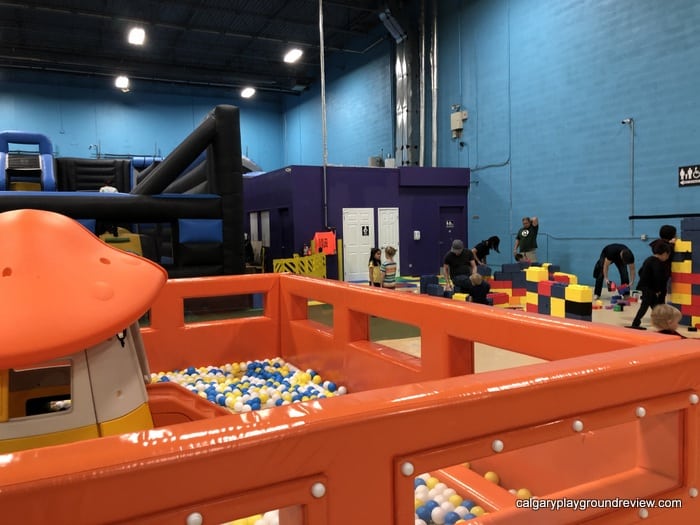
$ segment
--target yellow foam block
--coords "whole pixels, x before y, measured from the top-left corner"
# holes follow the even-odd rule
[[[671,264],[673,273],[692,273],[692,260],[687,260],[682,262],[672,262]]]
[[[676,293],[672,292],[670,299],[672,303],[680,304],[684,305],[688,305],[692,304],[692,295],[688,294]]]
[[[569,279],[569,283],[570,285],[574,284],[578,284],[578,279],[576,275],[563,272],[556,272],[555,271],[554,276],[565,276]]]
[[[553,297],[550,300],[550,315],[557,317],[564,318],[565,316],[565,299]]]
[[[593,291],[591,287],[583,285],[571,284],[565,288],[565,296],[566,300],[582,303],[588,302],[592,302],[593,298]]]
[[[455,293],[451,296],[453,300],[466,301],[468,296],[468,294],[460,293]]]
[[[528,304],[538,305],[538,293],[534,292],[527,291],[525,297],[525,302]]]
[[[535,282],[544,281],[549,279],[549,273],[547,269],[543,267],[536,267],[532,266],[525,269],[526,275],[526,280],[531,282]]]
[[[684,241],[679,239],[678,238],[674,244],[674,251],[677,252],[692,252],[692,241]]]

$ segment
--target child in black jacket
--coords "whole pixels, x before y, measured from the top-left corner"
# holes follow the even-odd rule
[[[655,243],[652,247],[653,255],[646,259],[639,272],[639,280],[637,289],[642,291],[642,297],[640,306],[630,328],[641,329],[646,329],[641,326],[641,321],[648,309],[660,304],[665,296],[667,284],[667,272],[665,263],[669,259],[671,252],[671,245],[667,242]]]

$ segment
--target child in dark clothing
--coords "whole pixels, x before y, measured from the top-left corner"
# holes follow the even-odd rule
[[[675,226],[671,225],[664,225],[660,227],[659,234],[659,238],[652,241],[649,245],[651,248],[653,254],[653,249],[656,244],[667,242],[671,245],[671,253],[673,253],[676,240],[677,230]],[[666,302],[665,301],[666,294],[670,291],[670,283],[672,268],[672,257],[669,257],[665,264],[667,276],[667,287],[659,300],[660,303]]]
[[[637,288],[642,291],[642,297],[640,306],[630,328],[641,329],[646,329],[641,326],[641,321],[648,309],[660,304],[662,299],[665,295],[667,283],[667,272],[665,264],[670,257],[671,249],[671,245],[666,242],[661,243],[657,243],[652,247],[653,255],[647,258],[641,268],[639,274],[639,280]]]
[[[463,286],[464,291],[470,295],[471,302],[481,304],[489,304],[487,296],[490,290],[490,284],[482,279],[484,278],[479,274],[474,273],[469,276],[469,283],[467,286]]]
[[[682,317],[682,313],[676,308],[667,304],[659,304],[652,309],[651,316],[652,325],[657,328],[659,332],[663,334],[674,335],[681,338],[687,338],[677,331],[679,322]]]

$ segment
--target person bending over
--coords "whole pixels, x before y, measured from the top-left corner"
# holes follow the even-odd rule
[[[473,273],[477,273],[476,264],[472,251],[464,249],[464,243],[457,239],[453,241],[451,249],[445,256],[443,260],[443,273],[445,280],[445,289],[459,292],[469,284],[469,276]]]
[[[599,299],[602,291],[603,281],[606,285],[610,285],[609,272],[610,265],[613,264],[617,267],[620,275],[620,286],[629,285],[634,282],[635,274],[635,262],[634,255],[628,247],[622,244],[615,243],[604,246],[594,270],[594,276],[596,279],[594,293],[594,299]]]

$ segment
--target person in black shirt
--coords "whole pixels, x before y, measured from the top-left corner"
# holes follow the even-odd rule
[[[484,280],[482,276],[478,273],[474,273],[469,277],[469,281],[467,285],[462,287],[464,292],[468,293],[471,302],[479,304],[484,304],[488,305],[488,294],[490,291],[490,284]]]
[[[453,289],[460,293],[462,286],[467,287],[469,283],[469,277],[472,273],[476,273],[476,264],[472,251],[464,249],[464,243],[457,239],[453,241],[451,249],[445,256],[443,260],[443,272],[445,279],[445,289],[449,290]]]
[[[500,253],[499,249],[500,239],[498,236],[492,236],[485,240],[481,241],[471,250],[474,257],[477,265],[486,265],[487,262],[486,259],[492,248],[495,252]]]
[[[594,299],[598,299],[601,294],[604,280],[606,285],[610,283],[609,276],[609,268],[612,263],[617,267],[620,275],[620,286],[628,285],[634,282],[635,274],[634,256],[629,248],[622,244],[613,243],[604,247],[596,264],[594,271],[594,276],[596,279],[594,293]]]
[[[653,254],[653,249],[656,244],[665,242],[671,244],[671,251],[673,254],[673,248],[676,241],[677,230],[675,226],[671,225],[664,225],[660,227],[659,234],[659,238],[656,239],[649,244]],[[665,298],[670,289],[670,284],[672,269],[672,257],[669,257],[665,264],[667,276],[667,287],[660,299],[661,304],[665,302]]]
[[[642,291],[641,303],[630,328],[641,329],[646,329],[641,326],[641,321],[648,309],[660,304],[660,298],[665,294],[667,283],[667,277],[665,263],[670,256],[671,251],[671,247],[669,243],[657,243],[653,248],[654,255],[647,258],[643,264],[639,272],[640,276],[637,288]]]

